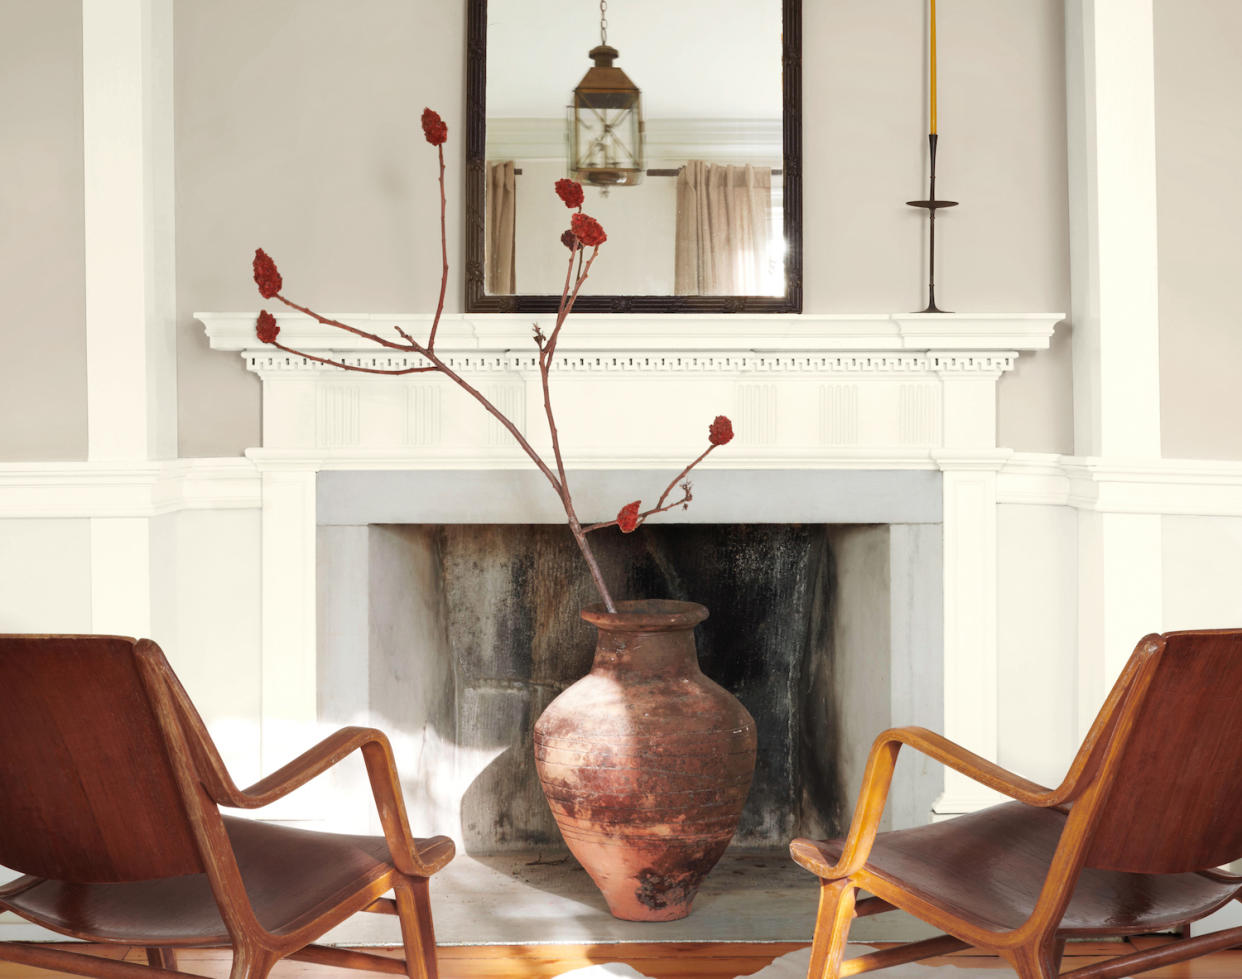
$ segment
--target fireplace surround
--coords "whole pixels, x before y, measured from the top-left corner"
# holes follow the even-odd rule
[[[995,383],[1023,351],[1045,348],[1060,313],[738,317],[580,316],[568,325],[553,373],[553,397],[579,511],[586,520],[608,519],[622,502],[658,491],[700,444],[706,423],[719,412],[733,417],[738,438],[695,472],[695,502],[678,519],[699,523],[815,523],[855,529],[853,549],[870,556],[842,578],[864,596],[878,564],[885,564],[885,599],[867,610],[861,599],[847,602],[864,622],[849,622],[861,651],[875,621],[887,621],[887,650],[866,654],[884,685],[845,740],[845,782],[874,731],[889,721],[931,723],[987,758],[996,755],[996,473],[1008,455],[995,447]],[[333,600],[345,607],[337,587],[320,591],[321,558],[338,561],[330,540],[350,535],[378,535],[377,527],[414,524],[562,523],[558,502],[500,427],[448,382],[432,376],[376,377],[339,371],[259,346],[253,335],[253,314],[199,314],[214,348],[239,352],[263,383],[263,447],[248,452],[262,478],[262,766],[287,758],[320,716],[332,679],[320,669]],[[436,350],[502,407],[539,448],[547,448],[530,318],[501,315],[445,316]],[[913,782],[893,805],[895,826],[986,805],[991,795],[948,772],[942,786]],[[366,350],[300,316],[279,318],[290,345],[364,365],[401,366],[404,354]],[[415,336],[425,332],[428,316],[339,316],[380,333],[397,323]],[[285,815],[305,818],[309,799]],[[450,791],[433,805],[458,807]],[[861,687],[849,699],[866,704]]]

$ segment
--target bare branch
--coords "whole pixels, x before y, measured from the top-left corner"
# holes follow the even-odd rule
[[[427,345],[427,350],[433,350],[437,332],[444,305],[449,267],[447,255],[446,219],[446,199],[444,174],[445,170],[443,144],[439,144],[437,148],[439,157],[439,180],[441,201],[440,216],[440,232],[442,248],[442,275],[438,303],[429,334]]]
[[[377,335],[352,326],[337,320],[326,317],[306,307],[300,305],[289,300],[277,292],[274,297],[291,308],[310,316],[321,324],[335,327],[372,341],[391,349],[404,350],[416,349],[409,346],[391,341]]]
[[[718,445],[710,444],[707,448],[678,474],[663,491],[655,506],[638,514],[636,528],[642,525],[648,517],[686,505],[692,500],[691,485],[688,481],[683,481],[690,471],[704,459]],[[618,525],[618,520],[612,520],[582,527],[584,534],[608,527]],[[666,503],[668,496],[678,484],[684,493],[679,499]]]
[[[422,350],[422,354],[429,359],[437,370],[446,376],[470,395],[510,433],[522,449],[549,481],[559,496],[564,499],[561,485],[556,476],[517,427],[485,396],[454,371],[432,351]]]
[[[549,363],[558,341],[560,331],[568,316],[583,284],[589,276],[590,268],[599,252],[599,245],[594,247],[590,257],[580,271],[572,291],[563,307],[559,313],[553,330],[547,345],[547,356]]]
[[[686,505],[692,498],[689,488],[689,484],[683,484],[684,496],[666,505],[653,507],[637,514],[637,522],[634,529],[643,525],[648,517]],[[597,530],[619,525],[618,519],[602,522],[582,527],[583,533],[589,533]]]
[[[393,326],[397,333],[405,339],[413,350],[420,352],[423,350],[422,346],[409,335],[398,323]]]
[[[709,444],[708,448],[705,450],[679,473],[670,483],[661,495],[657,503],[657,507],[662,507],[665,500],[674,487],[686,477],[690,471],[704,459],[713,449],[717,447],[715,444]],[[688,498],[689,492],[689,486],[685,483],[684,488]]]
[[[555,323],[551,337],[544,346],[545,355],[550,366],[550,359],[554,352],[556,336],[567,314],[566,305],[570,292],[570,287],[573,280],[573,267],[576,254],[579,259],[579,275],[581,275],[581,254],[583,247],[580,241],[575,238],[575,244],[570,250],[566,273],[565,282],[559,304]],[[544,363],[544,358],[541,358],[541,369]]]
[[[549,374],[555,349],[556,339],[572,301],[569,297],[574,255],[571,251],[557,319],[557,324],[551,337],[540,344],[539,364],[545,411],[548,424],[555,463],[560,482],[562,501],[570,527],[608,611],[615,612],[615,604],[604,580],[576,514],[569,488],[550,396]],[[585,271],[580,275],[574,291],[575,295],[585,276]],[[536,325],[536,339],[542,339],[542,333]],[[581,247],[576,245],[574,251],[579,251]]]

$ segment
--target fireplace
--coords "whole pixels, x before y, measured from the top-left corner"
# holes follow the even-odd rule
[[[940,497],[938,473],[704,472],[691,507],[624,536],[612,529],[592,539],[602,566],[619,599],[644,595],[702,601],[714,612],[696,635],[703,671],[739,697],[757,720],[760,746],[755,780],[736,840],[742,845],[783,848],[793,835],[821,834],[840,827],[871,737],[894,719],[940,727]],[[467,524],[476,497],[519,501],[541,487],[528,471],[408,473],[334,470],[318,476],[318,715],[323,724],[365,721],[395,732],[412,818],[447,828],[471,854],[561,846],[535,777],[530,737],[533,721],[554,696],[588,670],[595,637],[576,612],[597,598],[564,522]],[[940,790],[938,773],[901,773],[892,808],[910,819],[929,809]],[[570,473],[583,513],[637,480],[634,473]],[[792,482],[800,491],[768,511],[768,523],[737,519],[752,507],[741,498],[779,500]],[[872,517],[886,510],[887,522],[847,522],[846,499],[865,501]],[[639,482],[660,486],[663,474],[643,473]],[[438,795],[427,786],[452,787]]]
[[[837,739],[834,781],[852,794],[870,738],[888,722],[928,724],[988,758],[996,754],[996,474],[1007,454],[995,447],[996,382],[1024,350],[1045,348],[1059,314],[913,315],[859,316],[576,316],[560,344],[552,385],[575,496],[583,520],[610,519],[623,501],[657,493],[703,441],[706,425],[719,412],[733,417],[737,438],[695,472],[695,501],[677,520],[691,525],[811,527],[828,541],[835,588],[829,590],[834,714],[797,737]],[[460,726],[470,709],[446,723],[434,713],[450,678],[452,659],[408,656],[410,648],[432,649],[448,612],[434,590],[413,586],[441,575],[430,541],[457,526],[485,536],[490,525],[564,526],[556,497],[498,426],[454,386],[427,374],[395,378],[348,374],[256,345],[250,314],[200,314],[214,348],[238,351],[263,382],[263,447],[247,453],[262,472],[262,766],[270,770],[304,747],[310,727],[366,718],[395,729],[411,806],[477,849],[522,845],[491,811],[471,828],[461,804],[510,775],[490,767],[513,744],[472,743]],[[548,449],[529,316],[445,316],[436,351],[504,409],[541,451]],[[940,813],[971,811],[994,797],[955,774],[914,774],[889,799],[892,826],[920,824]],[[404,366],[406,354],[362,350],[344,336],[293,315],[279,321],[292,346],[366,366]],[[840,802],[785,797],[794,823],[774,821],[777,802],[746,825],[750,840],[840,818]],[[426,333],[426,316],[342,316],[368,330]],[[308,818],[318,799],[288,803],[285,818]],[[394,670],[425,699],[395,697]],[[454,760],[428,780],[431,760],[446,753]],[[480,693],[475,715],[493,720]]]

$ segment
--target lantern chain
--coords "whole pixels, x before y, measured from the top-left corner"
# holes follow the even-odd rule
[[[601,37],[601,45],[607,45],[607,19],[606,14],[608,5],[606,0],[600,0],[600,11],[601,19],[600,23]]]

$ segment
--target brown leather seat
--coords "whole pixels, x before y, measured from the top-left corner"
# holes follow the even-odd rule
[[[953,907],[954,913],[978,927],[999,932],[1020,927],[1034,911],[1067,818],[1063,812],[1010,803],[930,825],[878,835],[867,861],[870,873],[919,898]],[[1138,874],[1084,867],[1057,931],[1066,937],[1082,938],[1169,931],[1188,919],[1198,919],[1229,902],[1237,892],[1237,885],[1193,874]],[[826,871],[841,858],[845,840],[816,842],[801,840],[792,847],[795,861],[813,871]],[[962,866],[972,866],[970,874],[961,873]]]
[[[1242,877],[1218,869],[1242,855],[1242,630],[1208,630],[1148,636],[1137,646],[1059,787],[1053,790],[1023,778],[923,728],[899,728],[881,733],[873,746],[849,835],[836,841],[794,840],[792,858],[820,878],[821,894],[809,979],[832,979],[925,958],[973,945],[1007,959],[1022,979],[1050,979],[1057,974],[1066,938],[1126,935],[1173,929],[1200,919],[1242,895]],[[1018,801],[917,828],[877,833],[898,753],[907,745]],[[1242,943],[1242,928],[1233,928],[1099,962],[1063,975],[1081,979],[1116,979]],[[843,951],[852,917],[900,908],[944,930],[945,935],[844,960]],[[875,895],[856,904],[859,889]]]
[[[2,903],[22,916],[53,931],[74,935],[86,921],[94,939],[140,945],[185,944],[219,945],[229,943],[229,936],[205,873],[150,880],[112,883],[80,883],[26,877],[7,886]],[[332,834],[225,816],[223,821],[261,926],[280,936],[304,927],[320,908],[328,909],[339,895],[363,890],[392,871],[386,841],[381,837]],[[454,850],[440,841],[417,840],[423,859],[442,865],[450,860]]]
[[[54,931],[85,940],[146,946],[156,975],[172,979],[172,947],[228,944],[234,948],[233,979],[260,979],[283,957],[406,974],[411,979],[434,979],[437,973],[427,879],[452,859],[455,845],[446,837],[414,838],[410,831],[389,744],[381,731],[345,727],[245,791],[234,785],[192,704],[154,642],[102,636],[0,636],[0,863],[26,875],[0,887],[0,906]],[[254,810],[282,797],[357,750],[364,756],[384,835],[376,837],[317,832],[220,814],[219,806]],[[398,960],[310,945],[319,936],[360,909],[398,914],[407,958]],[[145,979],[150,970],[132,964],[17,942],[2,942],[0,959],[109,979]]]

